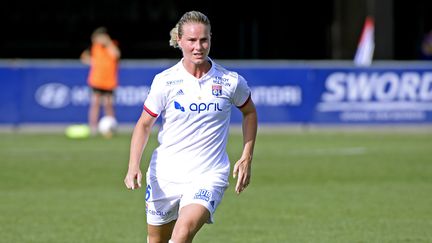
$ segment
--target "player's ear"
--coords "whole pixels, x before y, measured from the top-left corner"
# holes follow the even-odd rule
[[[176,39],[178,47],[181,49],[181,38],[177,35]]]

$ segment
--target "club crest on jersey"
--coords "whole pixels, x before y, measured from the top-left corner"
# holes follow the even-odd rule
[[[214,96],[218,96],[222,95],[222,85],[212,85],[212,93]]]

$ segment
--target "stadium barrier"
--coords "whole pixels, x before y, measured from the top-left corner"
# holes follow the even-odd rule
[[[290,61],[234,61],[220,60],[218,62],[230,69],[237,71],[248,80],[261,123],[278,124],[407,124],[432,122],[432,64],[427,62],[379,62],[370,67],[355,67],[349,62],[323,61],[300,62]],[[0,64],[0,79],[2,86],[0,93],[0,125],[8,125],[56,123],[86,123],[90,94],[86,82],[88,67],[74,60],[52,60],[48,61],[38,60],[2,60]],[[115,95],[116,112],[120,123],[134,123],[138,118],[155,74],[174,64],[177,60],[165,60],[143,61],[123,60],[120,64],[119,79],[120,85]],[[232,115],[232,123],[241,123],[241,113],[235,109]]]

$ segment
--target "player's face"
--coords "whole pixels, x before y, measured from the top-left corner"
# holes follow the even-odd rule
[[[201,23],[188,23],[183,25],[183,35],[178,41],[183,53],[184,60],[192,63],[196,65],[199,65],[205,62],[209,53],[211,44],[210,37],[210,32],[209,28],[205,25]]]
[[[92,39],[92,40],[94,43],[98,43],[104,45],[106,45],[109,41],[109,36],[106,34],[99,34],[95,35]]]

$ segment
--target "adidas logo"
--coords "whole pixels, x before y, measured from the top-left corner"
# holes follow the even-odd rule
[[[184,95],[184,93],[182,89],[181,88],[178,92],[177,90],[176,96],[180,95]]]

